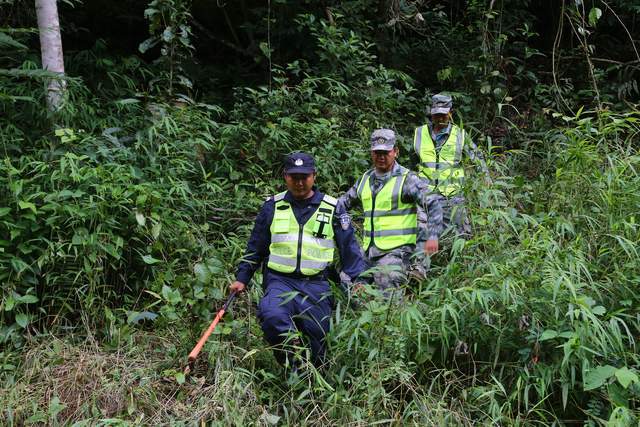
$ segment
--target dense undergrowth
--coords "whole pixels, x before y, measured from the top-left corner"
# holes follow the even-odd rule
[[[404,303],[388,305],[372,291],[357,308],[338,292],[327,367],[299,378],[285,378],[263,341],[254,310],[261,293],[259,274],[249,295],[238,301],[209,343],[190,377],[181,374],[185,356],[223,298],[255,216],[265,197],[281,189],[281,156],[293,150],[311,151],[318,159],[320,188],[335,195],[345,190],[369,166],[367,134],[379,125],[396,128],[401,136],[401,164],[410,165],[409,149],[413,127],[421,123],[429,96],[406,74],[380,65],[369,42],[353,32],[301,15],[296,22],[316,40],[317,64],[298,61],[271,69],[270,87],[237,88],[230,108],[165,94],[149,82],[156,69],[138,59],[110,57],[103,43],[69,57],[71,74],[85,77],[69,81],[66,106],[54,116],[43,111],[40,91],[47,74],[35,71],[34,52],[16,45],[2,79],[0,165],[0,402],[0,413],[7,424],[146,425],[216,421],[222,424],[475,424],[522,425],[579,423],[621,425],[637,424],[640,385],[637,349],[640,270],[638,259],[640,188],[639,111],[631,104],[596,111],[558,112],[551,98],[522,114],[513,106],[470,97],[472,91],[455,94],[467,127],[488,151],[494,184],[470,181],[468,191],[475,236],[468,241],[446,238],[426,280],[411,282]],[[546,85],[537,82],[530,90],[544,91]]]
[[[186,147],[181,157],[169,148],[162,174],[152,175],[144,165],[93,162],[90,155],[69,152],[44,166],[27,155],[4,176],[14,182],[23,181],[21,197],[4,216],[3,225],[13,220],[25,234],[14,235],[15,249],[5,247],[2,260],[12,268],[3,304],[4,375],[5,414],[13,420],[120,418],[149,423],[212,418],[240,423],[257,420],[302,423],[382,420],[423,423],[471,423],[479,419],[503,424],[579,420],[633,419],[638,390],[636,345],[638,300],[635,292],[640,276],[637,253],[640,158],[634,148],[638,114],[567,117],[574,126],[549,132],[528,143],[532,149],[495,158],[495,166],[515,173],[496,176],[493,187],[476,189],[473,240],[451,242],[435,262],[428,280],[413,284],[411,295],[403,306],[388,305],[375,298],[356,311],[340,300],[335,314],[328,368],[296,384],[286,384],[264,344],[249,301],[240,302],[207,349],[206,360],[186,382],[179,372],[183,358],[194,339],[223,293],[251,221],[241,211],[254,212],[262,196],[274,190],[275,177],[251,189],[224,184],[186,167],[178,174],[166,161],[180,159],[179,165],[199,165],[188,137],[171,145]],[[200,114],[196,107],[169,112],[165,120]],[[39,216],[45,216],[46,237],[34,238]],[[67,331],[61,341],[46,331]],[[254,305],[261,291],[256,285],[250,298]],[[136,166],[145,180],[132,176]]]

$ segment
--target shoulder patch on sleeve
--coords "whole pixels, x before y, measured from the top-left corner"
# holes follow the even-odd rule
[[[348,213],[344,213],[340,215],[339,214],[339,218],[341,227],[344,231],[348,230],[351,225],[351,217]]]

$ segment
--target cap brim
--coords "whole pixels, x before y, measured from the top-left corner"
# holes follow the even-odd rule
[[[450,108],[432,108],[431,111],[431,115],[438,114],[447,114],[450,112]]]
[[[285,173],[290,174],[312,174],[316,172],[314,168],[310,167],[295,167],[285,170]]]
[[[371,147],[371,151],[390,151],[394,149],[395,145],[396,144],[382,144],[374,146]]]

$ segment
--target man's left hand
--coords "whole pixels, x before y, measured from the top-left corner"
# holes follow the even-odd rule
[[[428,255],[432,255],[436,253],[439,249],[439,243],[437,239],[430,239],[425,242],[424,247],[424,252]]]

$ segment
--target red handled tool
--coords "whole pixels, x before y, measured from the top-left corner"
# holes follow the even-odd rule
[[[204,345],[209,337],[212,333],[222,317],[238,293],[234,291],[229,296],[223,307],[219,310],[216,316],[205,332],[203,334],[197,343],[188,356],[188,365],[185,367],[184,372],[185,375],[189,374],[192,365],[198,356]]]

